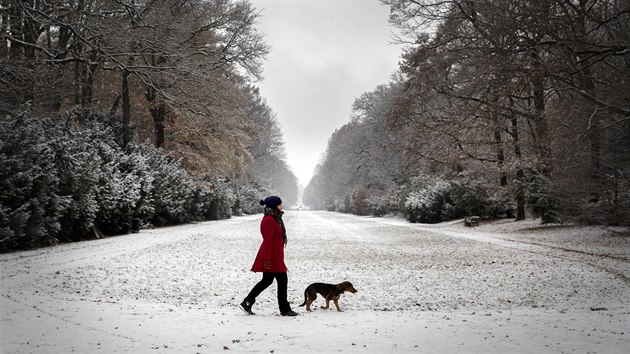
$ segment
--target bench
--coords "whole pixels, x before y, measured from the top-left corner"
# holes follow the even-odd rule
[[[466,227],[472,227],[479,226],[479,221],[480,217],[478,216],[471,216],[469,217],[465,217],[464,222]]]

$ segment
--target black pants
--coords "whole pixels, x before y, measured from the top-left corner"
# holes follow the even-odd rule
[[[286,272],[272,273],[274,272],[263,272],[263,279],[255,285],[245,299],[247,301],[253,304],[258,296],[273,283],[274,277],[277,282],[277,292],[278,304],[280,312],[283,313],[290,311],[291,309],[290,305],[287,300],[287,291],[288,277]]]

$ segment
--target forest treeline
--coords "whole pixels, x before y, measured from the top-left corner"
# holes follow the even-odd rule
[[[397,32],[397,41],[406,44],[398,70],[389,81],[355,99],[350,121],[334,132],[311,181],[304,191],[304,203],[310,207],[366,215],[381,215],[393,212],[403,213],[411,222],[436,222],[474,215],[489,217],[506,216],[521,220],[532,215],[541,218],[543,223],[560,222],[611,225],[630,225],[630,4],[627,0],[463,1],[433,1],[381,0],[391,8],[390,22]]]
[[[247,0],[72,0],[34,1],[0,0],[0,251],[29,248],[130,231],[132,218],[156,226],[229,217],[235,213],[259,212],[258,198],[279,193],[288,206],[298,202],[297,179],[287,166],[282,133],[275,115],[256,87],[269,48],[256,28],[257,10]],[[545,221],[614,225],[630,225],[630,5],[626,0],[466,1],[381,0],[391,10],[390,21],[404,48],[399,68],[390,81],[356,98],[349,122],[334,132],[302,199],[311,208],[377,215],[402,212],[411,222],[437,222],[474,214],[484,217],[509,216],[520,220],[531,214]]]
[[[0,0],[0,251],[30,248],[130,231],[134,219],[139,219],[144,227],[225,218],[236,213],[260,212],[259,198],[272,194],[280,194],[288,206],[298,201],[297,179],[286,163],[284,140],[274,113],[254,85],[261,75],[263,62],[270,49],[255,27],[259,12],[248,1],[226,0],[157,0],[153,1],[77,0],[32,1]]]

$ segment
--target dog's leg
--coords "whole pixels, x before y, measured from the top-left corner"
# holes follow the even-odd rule
[[[329,309],[329,301],[331,301],[327,298],[325,298],[325,306],[321,306],[322,309]]]
[[[340,297],[341,296],[336,296],[338,297],[333,298],[333,300],[338,312],[343,312],[340,308],[339,303],[338,305],[338,300]]]
[[[310,312],[312,311],[311,308],[312,303],[317,299],[317,293],[312,291],[312,290],[307,288],[308,292],[306,302],[307,307],[307,311]]]
[[[309,288],[305,289],[304,294],[304,302],[300,305],[299,305],[300,307],[306,305],[309,298],[308,295],[308,289]]]

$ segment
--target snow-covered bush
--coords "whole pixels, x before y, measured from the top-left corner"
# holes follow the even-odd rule
[[[233,184],[236,199],[231,212],[236,215],[247,214],[254,214],[262,211],[262,206],[258,203],[262,197],[270,194],[270,192],[266,190],[257,182],[242,185]]]
[[[394,189],[388,189],[380,193],[376,193],[369,197],[367,200],[370,210],[371,215],[379,217],[393,212],[397,212],[398,210],[396,199],[397,195],[397,191]]]
[[[516,205],[513,197],[510,193],[509,188],[496,186],[487,186],[488,193],[488,197],[486,211],[486,213],[481,216],[487,216],[491,218],[504,217],[511,217],[515,215]]]
[[[431,223],[456,219],[469,215],[475,215],[485,217],[494,217],[502,214],[511,208],[508,202],[494,190],[480,182],[461,179],[446,180],[442,178],[421,176],[413,179],[410,184],[399,191],[399,198],[404,197],[405,209],[408,219],[413,222]]]
[[[528,203],[534,216],[540,217],[543,224],[550,223],[557,223],[562,221],[559,211],[559,202],[557,197],[553,195],[550,181],[546,177],[539,173],[535,173],[530,178],[530,180],[526,190]]]
[[[353,208],[352,212],[357,215],[368,215],[371,210],[368,200],[374,193],[373,189],[363,185],[359,185],[354,191],[352,198],[352,204]]]
[[[146,165],[147,175],[143,176],[145,187],[136,207],[134,216],[142,219],[144,223],[148,223],[158,226],[188,222],[198,219],[198,213],[191,212],[195,193],[195,184],[179,164],[164,154],[162,150],[147,144],[141,144],[130,147],[135,151],[139,165]]]
[[[434,178],[423,178],[414,182],[419,188],[412,190],[408,196],[405,205],[409,222],[434,223],[447,220],[457,213],[457,209],[452,203],[450,196],[450,191],[452,187],[451,183],[445,180]]]
[[[456,180],[452,182],[453,187],[450,193],[453,203],[467,215],[471,216],[474,215],[484,217],[495,217],[508,214],[513,207],[508,196],[500,193],[505,192],[500,189],[478,181],[462,180]],[[456,216],[461,218],[461,215]]]
[[[50,118],[34,117],[26,110],[22,115],[0,119],[0,252],[49,245],[60,241],[76,241],[92,237],[94,226],[107,235],[125,233],[131,229],[132,218],[140,218],[144,224],[163,225],[229,217],[236,198],[232,186],[225,180],[211,181],[194,180],[179,164],[151,145],[130,143],[124,150],[119,144],[119,117],[77,110],[60,117]]]
[[[326,210],[331,211],[345,213],[352,213],[355,208],[352,202],[352,199],[350,195],[346,195],[344,196],[340,196],[331,201],[326,202]]]
[[[99,207],[97,201],[99,176],[101,163],[100,156],[95,148],[94,141],[91,136],[91,131],[79,131],[64,135],[60,135],[49,142],[54,154],[54,160],[59,180],[58,193],[67,197],[69,201],[68,206],[64,211],[59,220],[61,227],[59,234],[59,239],[76,241],[84,238],[91,230]]]
[[[224,179],[218,179],[210,182],[209,185],[208,192],[201,193],[200,197],[203,203],[202,209],[206,220],[215,220],[229,218],[232,214],[232,207],[236,201],[236,193],[228,180]]]
[[[96,225],[107,234],[127,233],[131,227],[131,221],[143,191],[144,182],[142,178],[145,173],[138,165],[134,155],[123,154],[120,148],[101,144],[101,173],[99,174],[97,200],[99,207],[96,217]]]
[[[49,120],[32,118],[28,110],[14,118],[4,118],[0,120],[0,252],[17,248],[22,249],[54,244],[58,241],[56,237],[60,230],[59,218],[68,206],[69,200],[57,193],[59,180],[54,160],[54,153],[46,142],[47,130],[51,125]]]
[[[388,202],[388,199],[386,195],[378,195],[374,194],[369,199],[368,197],[367,202],[370,208],[371,215],[380,217],[386,214],[390,211],[390,206]]]
[[[486,189],[480,184],[475,182],[461,181],[455,181],[451,183],[450,195],[454,203],[468,215],[472,215],[483,216],[487,215],[489,195]]]

